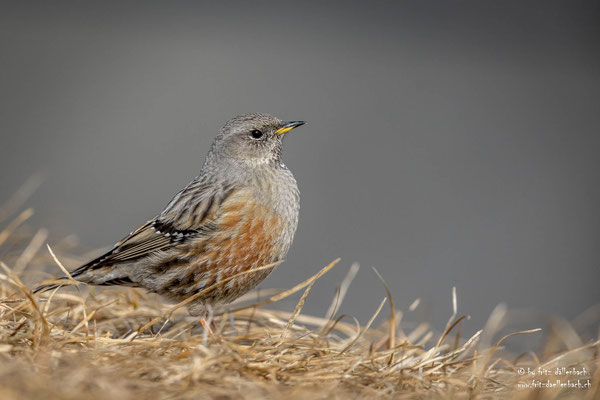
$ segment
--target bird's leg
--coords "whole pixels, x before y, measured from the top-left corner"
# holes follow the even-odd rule
[[[235,331],[235,323],[234,316],[233,312],[230,312],[229,315],[230,316],[229,320],[232,332],[233,331]]]
[[[204,329],[204,340],[206,340],[208,335],[213,336],[214,336],[214,334],[213,329],[210,329],[216,327],[213,320],[213,310],[211,305],[207,303],[206,307],[206,311],[202,317],[200,319],[200,323],[203,327]]]
[[[214,325],[214,323],[210,322],[205,318],[200,318],[200,321],[199,321],[202,327],[204,328],[205,332],[212,336],[214,336],[214,333],[212,329],[211,330],[211,325]]]

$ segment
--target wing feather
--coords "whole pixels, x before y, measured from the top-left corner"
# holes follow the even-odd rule
[[[149,221],[128,235],[120,241],[108,252],[72,271],[73,276],[80,275],[88,270],[94,270],[109,265],[130,261],[148,256],[155,252],[164,251],[180,245],[194,238],[205,236],[214,229],[214,218],[219,206],[235,191],[227,187],[215,191],[215,185],[209,185],[204,182],[194,181],[177,194],[160,215]]]

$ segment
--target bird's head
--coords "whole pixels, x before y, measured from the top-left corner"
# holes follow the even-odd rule
[[[271,115],[262,113],[255,113],[241,115],[233,118],[226,123],[215,140],[212,151],[219,157],[223,157],[247,161],[257,164],[261,164],[280,161],[281,157],[282,140],[286,133],[299,126],[303,125],[304,121],[297,121],[283,122],[279,119]]]

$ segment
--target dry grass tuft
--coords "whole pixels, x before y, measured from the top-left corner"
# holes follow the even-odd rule
[[[21,226],[30,215],[30,210],[2,223],[7,228],[0,231],[2,266],[0,273],[0,399],[89,399],[168,398],[187,399],[210,398],[428,398],[600,398],[599,340],[584,342],[565,321],[551,337],[552,349],[541,360],[533,352],[510,358],[501,345],[512,335],[493,340],[500,328],[504,309],[498,308],[484,329],[463,340],[457,333],[464,317],[458,315],[454,296],[454,313],[443,332],[435,334],[425,323],[407,332],[402,320],[403,312],[394,308],[390,289],[371,319],[363,327],[350,317],[339,316],[337,310],[357,269],[353,266],[341,285],[325,319],[302,314],[302,307],[316,279],[333,267],[334,262],[319,273],[291,290],[276,294],[256,305],[215,312],[214,334],[210,335],[180,306],[166,306],[154,297],[135,290],[104,289],[85,292],[63,289],[43,294],[47,301],[34,297],[20,279],[24,271],[57,270],[53,259],[43,247],[47,235],[46,231],[29,232]],[[580,377],[593,383],[590,389],[551,389],[519,388],[518,384],[532,382],[519,373],[520,369],[553,369],[557,367],[586,369],[588,375]],[[304,291],[294,310],[287,312],[263,308],[265,304],[278,300],[300,290]],[[56,245],[56,254],[74,254],[67,241]],[[381,314],[392,315],[375,328],[375,318]],[[598,309],[585,317],[597,318]],[[536,329],[512,334],[529,334]]]

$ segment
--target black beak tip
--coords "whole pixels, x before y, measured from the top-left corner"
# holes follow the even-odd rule
[[[303,121],[289,121],[284,124],[285,127],[291,127],[295,128],[303,125],[307,122]]]

